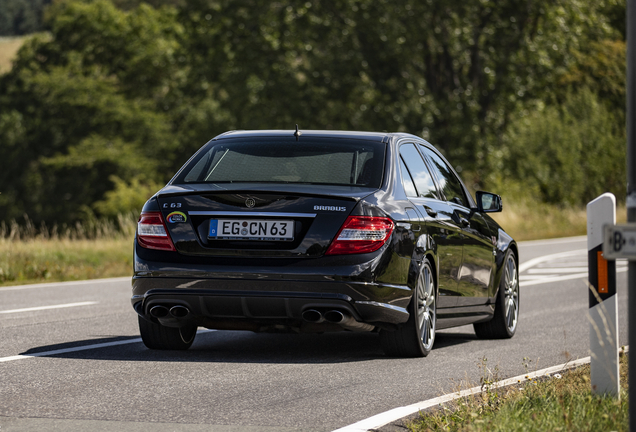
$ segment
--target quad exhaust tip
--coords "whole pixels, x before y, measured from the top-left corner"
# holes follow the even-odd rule
[[[157,305],[159,306],[155,306],[150,309],[150,315],[154,317],[155,318],[164,318],[169,314],[169,310],[165,306]]]
[[[323,321],[323,317],[321,312],[313,309],[307,309],[309,310],[305,310],[302,314],[303,319],[308,322],[315,323],[319,323]]]
[[[160,319],[169,317],[169,315],[175,318],[179,319],[184,318],[189,315],[190,311],[187,307],[179,305],[174,306],[168,310],[168,307],[161,305],[156,305],[151,308],[149,312],[152,317]]]
[[[314,309],[307,309],[302,313],[302,317],[305,321],[313,323],[320,323],[324,321],[331,323],[339,324],[344,323],[348,320],[349,316],[345,313],[338,310],[330,310],[324,313]]]
[[[346,319],[347,317],[341,312],[337,310],[330,310],[324,314],[324,317],[325,321],[332,323],[343,323]]]
[[[170,310],[170,313],[173,317],[178,318],[182,318],[186,317],[189,313],[189,309],[185,307],[180,305],[175,305],[177,306],[173,306]]]

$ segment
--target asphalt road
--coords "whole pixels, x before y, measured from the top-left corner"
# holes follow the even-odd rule
[[[130,305],[130,279],[122,279],[0,288],[0,432],[41,430],[80,431],[210,431],[214,432],[255,431],[331,431],[379,413],[477,384],[482,373],[478,366],[485,357],[489,368],[503,378],[589,356],[588,305],[585,237],[551,241],[521,243],[521,311],[518,332],[511,340],[489,341],[477,340],[471,326],[439,331],[433,352],[424,359],[397,359],[384,357],[376,334],[339,333],[316,335],[260,334],[246,332],[202,331],[189,351],[181,353],[149,351],[138,339],[136,315]],[[618,279],[620,344],[627,344],[626,285],[625,263],[619,263]]]

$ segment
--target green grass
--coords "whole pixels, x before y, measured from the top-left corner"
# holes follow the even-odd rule
[[[587,227],[587,221],[586,208],[563,207],[533,202],[511,202],[504,197],[504,212],[490,214],[515,240],[520,241],[586,235]],[[626,210],[624,206],[617,208],[617,223],[626,223]]]
[[[9,224],[0,223],[0,285],[12,285],[32,283],[91,279],[132,275],[133,238],[137,220],[132,215],[119,217],[116,221],[94,221],[90,223],[48,228],[44,226],[37,228],[27,218],[21,226],[14,221]]]
[[[629,427],[628,402],[627,356],[622,356],[620,361],[621,385],[621,396],[619,400],[608,397],[599,397],[591,395],[590,372],[589,365],[565,372],[560,379],[554,377],[543,380],[533,380],[503,389],[492,389],[487,385],[494,383],[496,378],[491,377],[486,379],[486,391],[481,395],[457,401],[430,414],[422,414],[420,418],[407,425],[411,432],[438,431],[459,431],[463,432],[496,431],[627,431]]]
[[[46,282],[92,279],[132,275],[132,238],[119,238],[115,239],[83,239],[79,240],[59,239],[16,241],[0,241],[0,285],[11,285]]]

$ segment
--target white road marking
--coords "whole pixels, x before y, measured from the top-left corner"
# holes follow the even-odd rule
[[[551,261],[556,259],[579,255],[583,254],[587,257],[587,249],[581,249],[572,251],[543,256],[535,258],[523,263],[519,267],[519,273],[523,272],[530,268],[547,261]]]
[[[588,271],[584,273],[572,274],[568,275],[558,276],[552,277],[538,278],[530,280],[524,280],[520,279],[520,287],[542,284],[546,283],[563,281],[567,280],[583,278],[587,278],[589,276]],[[625,266],[625,268],[621,267],[616,269],[616,273],[621,273],[629,271]]]
[[[0,358],[0,362],[5,362],[30,358],[49,356],[67,353],[87,350],[107,347],[128,344],[142,342],[141,338],[132,339],[112,342],[110,342],[69,348],[47,351],[34,353],[30,354],[18,355]]]
[[[549,283],[584,278],[588,277],[588,273],[587,272],[583,273],[573,274],[561,276],[539,278],[532,280],[528,280],[524,281],[520,280],[520,287]]]
[[[100,302],[92,301],[87,302],[83,302],[53,305],[36,307],[17,309],[0,311],[0,314],[5,314],[27,312],[45,310],[54,309],[74,307],[85,306],[97,304]]]
[[[573,273],[587,272],[589,267],[585,267],[558,267],[536,268],[528,269],[527,272],[529,274],[550,274]]]
[[[392,422],[426,409],[464,397],[482,392],[482,386],[473,387],[473,388],[427,400],[410,405],[396,408],[333,431],[334,432],[366,432],[377,429]],[[590,363],[590,357],[586,357],[581,359],[522,375],[503,380],[493,384],[492,388],[497,388],[520,383],[531,380],[535,378],[556,373],[579,366]]]
[[[543,279],[547,276],[543,275],[520,275],[518,279],[522,282],[526,281],[539,280]]]
[[[88,350],[108,347],[142,342],[142,338],[135,338],[131,339],[87,345],[74,347],[55,350],[40,352],[4,357],[0,358],[0,362],[7,362],[17,360],[39,357],[43,357]],[[203,329],[197,331],[197,334],[212,332],[217,330]]]
[[[132,276],[128,277],[122,277],[112,278],[96,279],[76,281],[61,282],[49,283],[35,284],[14,286],[0,287],[0,292],[6,291],[21,290],[29,289],[46,288],[64,287],[78,285],[94,284],[109,283],[132,281]]]
[[[589,278],[587,262],[580,258],[587,257],[588,251],[585,249],[578,250],[548,255],[535,258],[524,263],[519,266],[519,276],[520,286],[522,287],[576,279]],[[616,265],[616,272],[621,273],[627,271],[627,265],[625,260],[617,260]]]

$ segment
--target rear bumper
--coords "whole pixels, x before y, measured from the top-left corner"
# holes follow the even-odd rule
[[[407,287],[357,282],[296,281],[292,280],[206,279],[155,277],[134,277],[132,304],[137,313],[146,319],[155,321],[149,311],[155,306],[163,306],[169,309],[175,305],[185,306],[190,312],[186,319],[176,320],[170,317],[159,321],[165,325],[179,326],[190,323],[209,328],[226,329],[244,329],[256,331],[267,331],[279,326],[302,331],[329,331],[329,322],[324,325],[305,323],[301,314],[306,310],[312,309],[324,312],[335,309],[345,312],[358,322],[381,327],[389,327],[406,322],[408,318],[407,306],[410,300],[411,290]]]
[[[326,322],[311,326],[301,316],[306,309],[314,309],[323,313],[333,309],[343,312],[357,322],[385,328],[391,328],[408,320],[407,308],[413,292],[406,284],[406,274],[402,283],[376,281],[376,274],[389,274],[388,268],[395,254],[385,248],[373,253],[313,258],[198,257],[184,256],[175,252],[151,251],[135,246],[132,304],[136,312],[146,319],[170,326],[178,326],[190,323],[209,328],[266,331],[280,326],[297,331],[330,331]],[[168,309],[178,305],[186,307],[189,312],[186,318],[175,320],[170,314],[160,319],[150,314],[151,307],[160,306]]]

